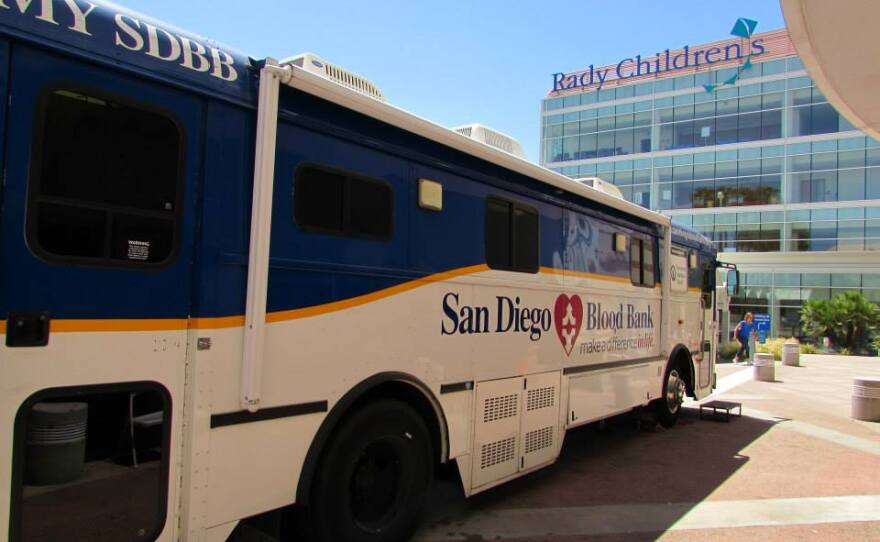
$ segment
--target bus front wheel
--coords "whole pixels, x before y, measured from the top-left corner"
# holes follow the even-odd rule
[[[433,474],[432,446],[427,428],[418,413],[402,401],[386,400],[366,405],[345,419],[326,449],[315,483],[311,505],[315,535],[327,542],[388,542],[408,539],[413,532],[426,497]]]
[[[665,373],[663,383],[663,393],[661,397],[654,401],[654,407],[657,419],[663,427],[670,428],[676,424],[687,389],[687,384],[683,377],[681,370],[681,366],[677,364],[670,364]]]

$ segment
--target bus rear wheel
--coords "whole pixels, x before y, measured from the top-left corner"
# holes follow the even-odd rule
[[[403,402],[388,400],[369,404],[345,420],[328,445],[316,479],[311,502],[313,525],[317,538],[326,542],[390,542],[408,539],[415,529],[433,474],[432,446],[427,428],[418,413]]]
[[[670,428],[676,425],[687,390],[687,385],[682,375],[680,365],[670,365],[666,370],[663,382],[663,395],[653,402],[656,415],[658,421],[663,427]]]

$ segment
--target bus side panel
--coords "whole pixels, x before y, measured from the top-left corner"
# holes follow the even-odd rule
[[[682,246],[673,244],[669,275],[675,275],[676,279],[671,282],[670,309],[670,318],[669,343],[666,350],[670,352],[679,344],[686,346],[691,353],[699,353],[702,321],[703,317],[700,302],[702,279],[701,271],[693,272],[689,269],[689,256],[692,251]]]
[[[579,295],[579,299],[563,300],[562,306],[569,310],[573,303],[580,306],[581,320],[578,332],[566,358],[566,368],[576,368],[601,364],[622,364],[634,359],[643,360],[658,358],[663,350],[660,341],[661,293],[657,261],[658,245],[652,237],[632,229],[572,211],[564,211],[565,221],[564,284],[567,291]],[[640,239],[654,247],[652,264],[656,286],[638,286],[633,284],[630,269],[632,243]],[[629,240],[623,253],[614,249],[615,235],[623,235]]]
[[[190,429],[184,436],[184,457],[188,458],[182,476],[181,539],[200,539],[205,529],[239,518],[246,514],[230,514],[222,509],[252,500],[254,496],[263,494],[262,488],[253,488],[247,495],[249,468],[253,461],[241,460],[240,468],[222,478],[211,472],[212,449],[229,451],[241,449],[248,453],[254,452],[237,442],[225,443],[224,437],[235,433],[234,428],[211,430],[211,413],[238,410],[244,313],[252,190],[255,117],[253,110],[209,99],[206,107],[204,186],[200,202],[202,220],[199,235],[200,252],[195,271],[194,306],[195,323],[190,336],[191,363],[187,366],[187,425]],[[223,492],[227,482],[240,485],[238,491]],[[209,347],[191,348],[198,341],[209,343]],[[224,396],[223,403],[212,403],[213,398]]]
[[[474,296],[470,306],[459,305],[458,311],[466,316],[470,310],[489,315],[483,322],[474,321],[474,334],[459,332],[443,341],[449,345],[460,343],[473,345],[473,377],[477,382],[508,377],[512,374],[521,375],[561,370],[564,361],[562,348],[552,322],[555,303],[562,293],[562,276],[553,271],[560,269],[560,249],[562,241],[562,213],[558,207],[511,191],[481,185],[482,197],[478,200],[484,209],[473,226],[480,240],[487,235],[485,212],[488,197],[497,198],[530,208],[539,215],[539,272],[515,272],[492,269],[488,272],[474,277]],[[468,331],[467,326],[459,326],[461,331]]]
[[[6,123],[6,109],[8,101],[7,97],[9,80],[9,52],[10,48],[9,41],[0,37],[0,171],[6,172],[6,154],[1,150],[5,149]],[[3,188],[4,182],[0,182],[0,214],[2,214],[3,204]],[[3,301],[0,299],[0,314],[4,311]]]
[[[250,222],[254,159],[255,111],[211,100],[207,108],[207,121],[205,135],[205,164],[204,187],[202,199],[202,228],[200,234],[201,260],[197,269],[195,316],[205,320],[205,328],[227,327],[212,318],[244,315],[245,307],[247,253],[249,248]]]
[[[352,314],[357,308],[330,313],[330,318],[288,318],[275,322],[276,315],[297,309],[306,309],[392,287],[413,278],[407,271],[408,214],[412,203],[409,194],[410,165],[405,161],[338,138],[299,127],[281,120],[278,130],[267,308],[269,313],[263,369],[261,409],[327,401],[330,407],[359,382],[380,371],[410,371],[411,367],[387,338],[393,326],[375,328],[382,320],[373,315],[352,325],[348,319],[335,316]],[[319,412],[256,423],[239,424],[211,429],[210,467],[211,488],[206,524],[210,526],[288,504],[294,499],[299,474],[306,452],[325,414]],[[393,192],[393,236],[387,240],[361,239],[321,233],[306,233],[294,222],[293,195],[295,173],[307,163],[348,171],[389,184]],[[240,410],[241,336],[219,330],[211,334],[225,338],[215,344],[227,354],[211,365],[211,413],[226,413]],[[246,460],[259,455],[259,463]],[[388,354],[380,360],[377,350]],[[246,253],[246,245],[235,252]],[[319,320],[318,328],[309,324]],[[249,208],[244,223],[249,223]],[[236,208],[233,215],[245,210]]]
[[[30,333],[14,337],[8,328],[0,353],[0,423],[9,430],[0,439],[0,485],[12,489],[12,515],[0,517],[0,534],[11,516],[13,540],[34,540],[46,533],[71,532],[87,523],[107,539],[173,539],[176,531],[184,375],[197,216],[194,204],[201,163],[202,103],[193,96],[122,73],[15,43],[11,52],[10,101],[4,203],[0,234],[0,297],[4,318]],[[87,406],[85,469],[70,488],[55,483],[53,490],[35,494],[28,479],[28,466],[41,465],[37,454],[26,451],[24,436],[38,402],[59,400]],[[84,501],[81,491],[103,491],[101,472],[116,474],[114,492],[145,498],[146,508],[129,507],[129,501],[109,498],[110,510],[90,504],[75,514],[66,508]],[[9,492],[0,497],[0,508],[10,511]],[[99,212],[105,221],[85,221]],[[48,324],[37,333],[39,321]]]

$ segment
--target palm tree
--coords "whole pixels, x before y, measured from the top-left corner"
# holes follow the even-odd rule
[[[854,350],[864,350],[871,334],[875,333],[880,325],[880,313],[877,306],[866,298],[860,293],[849,291],[838,295],[830,300],[811,300],[804,303],[801,312],[801,319],[804,333],[819,340],[823,337],[827,337],[838,346]]]
[[[832,341],[836,342],[836,326],[837,320],[834,314],[833,307],[830,300],[815,299],[806,301],[803,305],[800,314],[804,334],[812,337],[819,341],[824,337],[828,337]]]
[[[868,300],[861,293],[849,291],[837,296],[832,300],[837,321],[836,328],[844,346],[854,349],[864,348],[867,343],[870,333],[877,329],[878,321],[878,310],[876,305]]]

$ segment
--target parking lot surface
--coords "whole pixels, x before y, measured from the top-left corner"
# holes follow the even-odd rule
[[[719,365],[717,392],[712,398],[743,403],[743,415],[726,423],[699,419],[697,403],[687,404],[676,427],[668,430],[643,424],[639,430],[630,415],[617,418],[601,427],[594,425],[569,432],[557,464],[466,500],[452,472],[441,473],[416,539],[423,542],[458,540],[577,541],[694,540],[880,540],[880,424],[850,419],[852,377],[880,375],[880,358],[802,355],[800,368],[777,365],[775,382],[754,382],[750,366]]]

